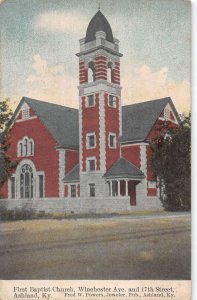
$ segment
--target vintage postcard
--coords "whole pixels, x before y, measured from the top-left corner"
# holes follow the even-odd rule
[[[0,56],[0,276],[0,300],[26,299],[77,299],[140,299],[155,300],[160,299],[191,300],[191,90],[191,1],[184,0],[0,0],[1,51]]]

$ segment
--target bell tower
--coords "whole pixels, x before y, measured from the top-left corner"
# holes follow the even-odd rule
[[[80,191],[81,197],[104,197],[107,193],[107,185],[103,177],[106,172],[119,157],[120,153],[119,144],[119,138],[121,135],[122,126],[121,113],[121,97],[120,74],[120,58],[122,55],[119,51],[119,41],[113,37],[111,26],[103,14],[99,10],[91,20],[88,26],[85,38],[80,39],[80,52],[76,54],[79,58],[79,132],[80,158],[79,162],[80,166]]]

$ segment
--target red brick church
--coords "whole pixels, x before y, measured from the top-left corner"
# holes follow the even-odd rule
[[[1,193],[9,208],[26,206],[41,211],[88,211],[93,212],[108,211],[157,209],[161,206],[157,181],[151,170],[150,160],[151,156],[150,140],[158,134],[157,127],[165,122],[169,122],[175,124],[179,124],[179,117],[170,97],[161,99],[123,106],[121,104],[120,67],[120,59],[122,55],[119,51],[119,40],[114,37],[109,22],[99,10],[89,23],[85,38],[80,39],[80,52],[76,54],[79,59],[79,109],[75,109],[28,98],[23,96],[12,118],[11,143],[9,154],[19,162],[9,181],[2,188]]]

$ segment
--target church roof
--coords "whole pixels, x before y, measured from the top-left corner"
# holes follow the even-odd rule
[[[91,20],[87,28],[85,40],[86,43],[92,41],[96,39],[95,34],[99,31],[104,31],[106,34],[106,40],[113,43],[114,42],[112,30],[110,25],[105,16],[99,10],[94,16]]]
[[[145,177],[142,171],[135,166],[124,158],[119,158],[111,167],[106,173],[105,176],[107,178],[129,178],[142,179]]]
[[[79,148],[79,129],[78,110],[76,109],[63,106],[33,99],[23,97],[15,112],[11,122],[14,120],[23,103],[26,102],[33,110],[39,118],[40,120],[53,136],[60,147],[71,148]],[[179,116],[170,97],[135,104],[127,105],[122,107],[122,132],[121,143],[145,141],[154,124],[168,103],[170,103],[175,116],[179,123],[180,119]]]
[[[78,113],[78,109],[70,108],[63,106],[46,102],[25,97],[23,97],[13,117],[13,120],[24,102],[28,104],[36,114],[40,120],[53,136],[57,142],[59,146],[71,148],[78,148],[79,146]]]
[[[122,107],[122,135],[121,142],[127,142],[131,141],[134,142],[141,141],[145,141],[148,135],[154,124],[164,109],[167,104],[170,103],[173,111],[178,121],[180,120],[179,116],[170,97],[166,97],[161,99],[153,100],[135,104],[127,105]]]
[[[63,182],[78,182],[79,180],[79,164],[76,165],[76,166],[67,173],[63,180]]]

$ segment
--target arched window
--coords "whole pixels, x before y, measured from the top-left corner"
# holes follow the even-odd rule
[[[17,155],[18,157],[25,156],[30,156],[34,155],[34,143],[33,139],[29,139],[28,137],[24,137],[23,139],[18,142],[17,147]]]
[[[107,67],[107,81],[111,83],[112,81],[112,63],[110,62],[108,62]]]
[[[20,153],[19,151],[21,157],[23,154],[23,146],[21,141],[19,144],[19,149]]]
[[[23,156],[23,146],[22,142],[19,141],[17,145],[17,156],[19,157]]]
[[[28,141],[26,137],[24,140],[24,156],[27,156],[28,154]]]
[[[20,198],[32,198],[33,196],[33,171],[31,166],[27,164],[25,164],[21,167],[20,174]]]
[[[33,146],[33,142],[31,139],[29,142],[29,155],[33,155],[33,150],[34,152]]]
[[[95,67],[93,62],[90,62],[88,65],[88,82],[94,82],[95,80]]]

